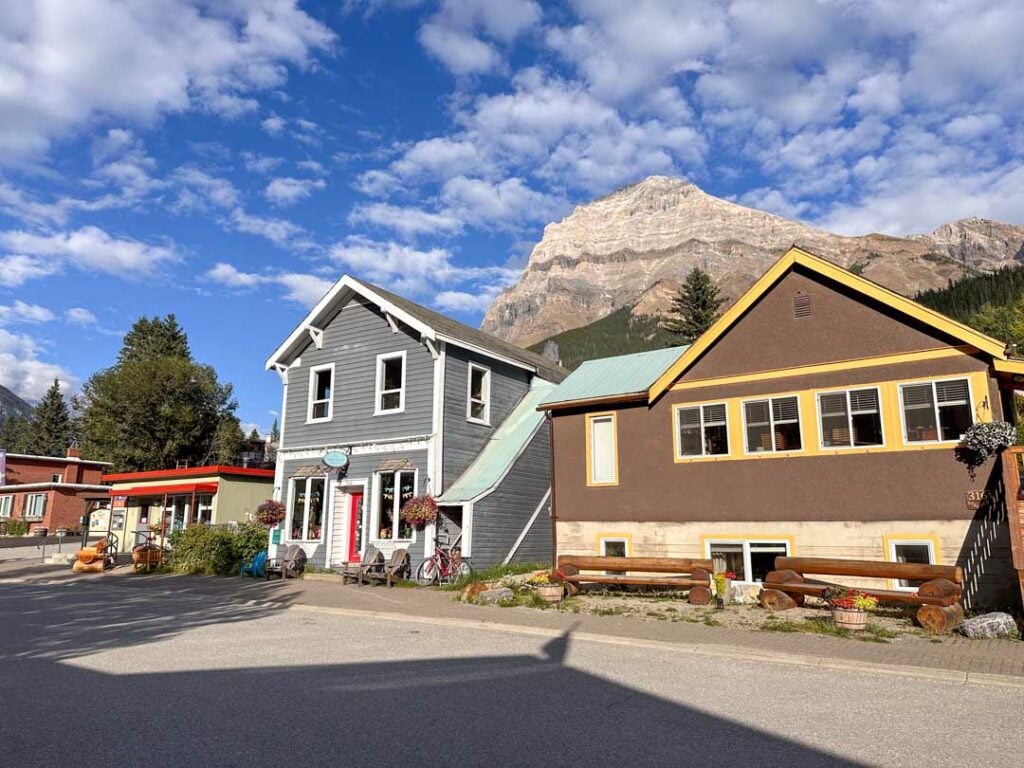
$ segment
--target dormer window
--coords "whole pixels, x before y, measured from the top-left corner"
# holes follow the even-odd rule
[[[375,415],[381,415],[391,413],[398,413],[404,411],[404,402],[406,375],[406,351],[384,354],[377,356],[376,390],[375,403]]]
[[[468,388],[467,421],[486,425],[490,424],[489,404],[490,400],[490,369],[471,363],[468,368]]]
[[[332,417],[332,403],[334,363],[318,366],[310,369],[309,399],[307,423],[313,423],[329,421]]]

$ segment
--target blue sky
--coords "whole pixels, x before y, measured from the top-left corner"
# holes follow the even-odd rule
[[[849,234],[922,232],[966,215],[1023,222],[1024,4],[1009,1],[921,3],[910,13],[905,2],[579,0],[562,4],[517,0],[373,1],[199,0],[34,0],[8,8],[0,22],[0,383],[32,400],[58,375],[74,392],[92,372],[113,363],[123,333],[138,316],[174,312],[188,332],[195,355],[236,386],[242,422],[267,429],[281,403],[277,377],[263,371],[263,361],[334,279],[349,271],[474,324],[499,290],[513,281],[546,222],[563,217],[573,206],[653,173],[683,176],[716,195]]]

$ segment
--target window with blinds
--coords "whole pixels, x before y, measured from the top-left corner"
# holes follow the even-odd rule
[[[799,407],[799,402],[796,395],[776,398],[743,402],[746,438],[746,449],[748,453],[792,451],[802,450]]]
[[[973,422],[969,386],[967,378],[900,385],[900,391],[904,423],[904,438],[908,443],[918,442],[958,441]]]
[[[616,423],[614,415],[588,416],[588,427],[589,485],[613,485],[617,483]]]
[[[860,389],[836,392],[819,393],[818,398],[821,433],[821,443],[823,448],[846,447],[866,447],[884,445],[882,428],[879,392],[877,388]]]
[[[728,442],[727,409],[724,403],[676,408],[677,428],[679,437],[678,444],[678,457],[725,455],[729,453]]]

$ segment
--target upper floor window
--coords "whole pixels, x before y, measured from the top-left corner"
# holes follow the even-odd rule
[[[819,393],[818,400],[821,434],[821,444],[823,448],[880,446],[884,444],[881,416],[879,392],[877,388],[866,388],[836,392]]]
[[[798,451],[802,449],[799,404],[797,396],[788,396],[754,401],[743,402],[746,433],[746,449],[748,453],[766,452]]]
[[[728,443],[727,410],[724,403],[689,407],[677,407],[676,413],[678,436],[678,453],[679,457],[714,455],[724,455],[729,453]]]
[[[920,442],[958,441],[966,430],[973,424],[969,384],[967,378],[900,385],[905,440],[909,443]]]
[[[23,518],[42,518],[45,514],[47,498],[47,494],[31,494],[26,496],[24,505]]]
[[[58,473],[53,473],[51,476],[51,482],[56,483],[61,483],[63,479],[62,474]]]
[[[616,418],[615,414],[587,415],[586,434],[587,446],[588,486],[616,485],[618,481]]]
[[[332,403],[334,363],[315,367],[310,370],[308,420],[310,422],[329,421],[332,416]]]
[[[490,402],[490,369],[470,363],[468,370],[468,388],[467,417],[469,421],[485,424],[490,424],[489,406]]]
[[[13,505],[13,496],[9,495],[4,496],[0,496],[0,518],[7,518],[11,517]]]
[[[404,411],[404,401],[406,377],[406,351],[377,355],[375,414],[395,413]]]

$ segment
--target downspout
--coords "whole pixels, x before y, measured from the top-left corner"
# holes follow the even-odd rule
[[[556,488],[555,485],[555,446],[553,420],[552,412],[550,410],[546,412],[546,418],[548,422],[549,436],[550,485],[551,492],[550,501],[551,532],[552,538],[552,568],[557,569],[557,555],[558,551],[557,540]]]

